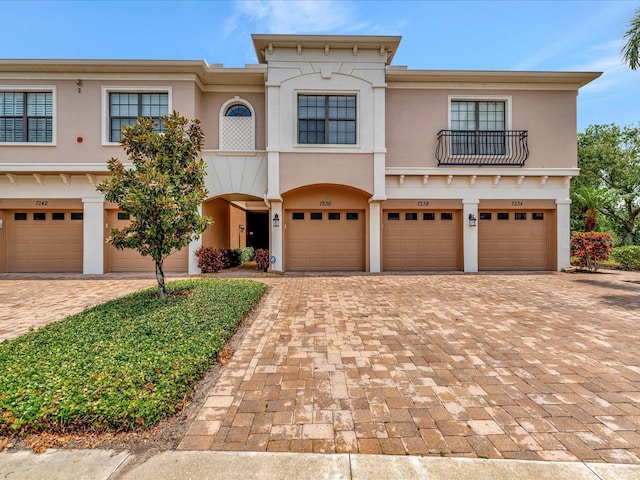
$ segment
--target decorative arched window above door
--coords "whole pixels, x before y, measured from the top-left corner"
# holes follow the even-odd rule
[[[235,151],[246,151],[255,150],[255,113],[250,103],[243,99],[236,96],[223,104],[220,110],[220,150]]]

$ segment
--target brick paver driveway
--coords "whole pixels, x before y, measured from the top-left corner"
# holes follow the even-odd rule
[[[595,274],[481,275],[307,276],[266,279],[271,288],[246,336],[180,444],[181,449],[343,452],[462,456],[576,461],[640,462],[640,337],[636,334],[640,317],[640,285],[623,281],[620,273]]]
[[[185,449],[300,451],[469,456],[640,463],[640,337],[636,334],[640,313],[640,284],[624,282],[625,278],[640,280],[640,274],[604,273],[600,274],[292,276],[261,278],[271,286],[231,362],[222,369],[221,376],[179,447]],[[80,276],[38,277],[0,275],[0,341],[110,298],[154,284],[152,277],[108,275],[87,279]]]

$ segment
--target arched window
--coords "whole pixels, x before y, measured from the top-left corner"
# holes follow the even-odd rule
[[[250,103],[236,96],[223,104],[220,110],[220,149],[232,151],[248,151],[255,150],[255,116],[254,111]]]
[[[244,105],[240,104],[236,104],[227,108],[225,116],[230,117],[251,117],[251,111]]]

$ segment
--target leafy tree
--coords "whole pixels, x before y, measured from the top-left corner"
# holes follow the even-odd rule
[[[598,190],[604,189],[610,191],[609,196],[598,210],[610,220],[623,233],[624,243],[632,244],[640,226],[640,127],[623,126],[611,125],[590,125],[584,133],[578,133],[578,165],[581,173],[573,182],[574,192],[579,192],[581,187],[588,186]]]
[[[199,120],[188,120],[174,112],[161,118],[163,132],[158,131],[152,119],[138,119],[137,123],[123,128],[121,143],[134,168],[126,168],[120,160],[114,158],[108,159],[108,167],[112,175],[97,186],[98,190],[104,194],[106,200],[117,203],[123,211],[130,214],[132,218],[131,224],[122,230],[112,229],[108,241],[119,249],[134,248],[144,256],[151,256],[155,264],[159,297],[166,298],[166,292],[163,262],[172,251],[186,246],[200,235],[212,220],[199,214],[199,207],[206,198],[207,192],[204,185],[205,165],[199,157],[204,137]]]
[[[632,70],[636,70],[640,65],[640,60],[639,56],[640,52],[640,8],[635,11],[635,12],[631,19],[628,29],[624,35],[625,43],[622,49],[622,55],[625,61]]]
[[[596,188],[588,185],[584,185],[573,192],[573,200],[585,211],[585,231],[590,232],[595,230],[598,214],[602,210],[612,201],[613,191],[602,188]]]

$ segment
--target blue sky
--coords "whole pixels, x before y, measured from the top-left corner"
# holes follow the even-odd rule
[[[634,11],[640,7],[640,1],[479,1],[382,1],[344,0],[300,1],[289,0],[201,1],[32,1],[2,1],[3,18],[0,58],[129,59],[191,59],[236,66],[257,62],[250,38],[251,33],[364,34],[401,35],[403,39],[394,60],[394,65],[406,65],[411,69],[602,71],[604,76],[582,89],[578,98],[578,128],[581,132],[590,124],[638,125],[640,118],[640,71],[631,71],[621,61],[620,52],[623,34]]]

